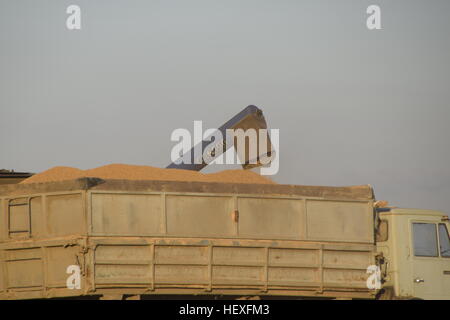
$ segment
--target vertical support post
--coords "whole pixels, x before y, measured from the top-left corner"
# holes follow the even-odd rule
[[[235,236],[238,237],[239,235],[239,216],[237,216],[237,221],[234,221],[234,228]],[[234,204],[234,212],[238,214],[239,215],[238,201],[238,197],[237,196],[233,196]]]
[[[320,279],[319,288],[319,293],[323,293],[324,287],[324,272],[323,249],[323,244],[320,244],[319,251],[319,275]]]
[[[48,223],[48,216],[47,199],[47,195],[43,194],[45,195],[42,195],[42,209],[43,223],[45,230],[44,229],[44,234],[49,235],[50,231],[50,229]]]
[[[92,265],[91,281],[92,291],[95,291],[96,289],[95,277],[96,269],[96,259],[95,255],[96,255],[97,244],[93,244],[92,246],[91,255],[91,267]]]
[[[308,223],[307,206],[307,201],[307,200],[305,199],[301,200],[303,203],[303,225],[299,227],[302,233],[302,237],[299,239],[302,240],[308,240],[308,231],[307,227]]]
[[[264,249],[265,255],[264,276],[264,292],[267,292],[268,290],[268,281],[269,263],[269,247],[265,247]]]
[[[163,225],[162,228],[164,236],[165,234],[166,236],[168,231],[167,228],[167,218],[166,201],[166,193],[164,192],[162,193],[161,194],[161,208],[163,215],[163,222],[162,220]]]
[[[84,226],[83,224],[83,229],[86,234],[90,234],[89,230],[90,230],[92,223],[90,217],[90,211],[88,207],[88,191],[82,191],[81,196],[82,200],[83,220]]]
[[[48,274],[47,255],[47,251],[45,246],[42,246],[41,249],[41,257],[43,269],[43,286],[45,296],[47,294],[48,286]]]
[[[31,208],[31,197],[29,197],[27,198],[28,214],[28,238],[31,238],[32,229],[31,231],[32,226],[31,217],[32,219]]]
[[[11,199],[5,199],[5,203],[7,204],[5,207],[6,211],[5,211],[7,218],[7,231],[8,239],[11,239],[11,218],[10,205]]]
[[[211,243],[209,243],[208,248],[208,284],[207,291],[210,292],[212,291],[212,275],[213,253],[213,247]]]
[[[6,262],[6,254],[5,250],[0,250],[0,269],[3,268],[2,271],[3,271],[2,276],[3,274],[3,286],[2,291],[4,291],[5,295],[8,293],[9,284],[8,283],[8,278]]]
[[[155,244],[154,242],[150,245],[151,257],[152,258],[151,265],[151,281],[150,290],[153,291],[155,290]]]

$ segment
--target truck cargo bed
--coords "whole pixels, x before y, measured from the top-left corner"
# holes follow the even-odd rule
[[[372,298],[374,292],[366,288],[367,266],[375,264],[375,248],[373,230],[373,192],[369,186],[347,187],[329,187],[153,181],[105,180],[86,178],[74,181],[0,186],[0,298],[5,299],[64,297],[76,297],[88,295],[177,294],[277,295],[298,296],[349,297]],[[67,289],[67,267],[77,265],[81,270],[81,289]]]

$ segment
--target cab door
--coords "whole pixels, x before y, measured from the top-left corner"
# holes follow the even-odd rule
[[[442,267],[442,263],[439,252],[438,227],[436,223],[416,221],[412,221],[411,228],[412,226],[412,262],[413,266],[412,275],[414,297],[424,299],[439,299],[443,298]]]
[[[439,237],[439,244],[441,260],[442,269],[442,273],[441,275],[443,279],[442,283],[443,287],[443,295],[445,299],[450,299],[450,249],[449,224],[439,223],[438,227]]]

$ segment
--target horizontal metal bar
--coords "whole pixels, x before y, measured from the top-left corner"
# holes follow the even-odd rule
[[[153,262],[150,260],[96,260],[95,263],[97,265],[149,265]]]
[[[25,261],[38,260],[42,260],[42,257],[35,257],[31,258],[22,258],[8,259],[3,260],[6,262]]]

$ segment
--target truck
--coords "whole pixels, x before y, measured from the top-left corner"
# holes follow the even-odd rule
[[[339,187],[180,181],[124,180],[107,180],[91,177],[57,182],[0,185],[0,299],[72,298],[135,299],[169,296],[248,298],[261,297],[352,299],[450,299],[450,262],[449,217],[443,212],[427,210],[394,208],[376,200],[372,186]],[[229,129],[268,129],[261,109],[250,105],[217,129],[223,134]],[[252,160],[247,148],[240,155],[244,169],[251,169],[266,163],[263,158],[272,158],[276,153],[267,135],[265,151]],[[204,161],[187,163],[175,161],[167,168],[200,171],[209,164]],[[213,141],[223,146],[223,152],[236,145],[236,141]],[[205,149],[210,140],[206,139],[189,151],[192,161],[195,148]]]
[[[450,262],[449,219],[443,212],[379,207],[371,186],[332,187],[260,184],[237,184],[208,182],[107,180],[95,178],[82,178],[70,181],[4,185],[0,187],[0,299],[74,298],[129,299],[158,297],[162,295],[200,297],[261,297],[352,299],[450,299]]]

